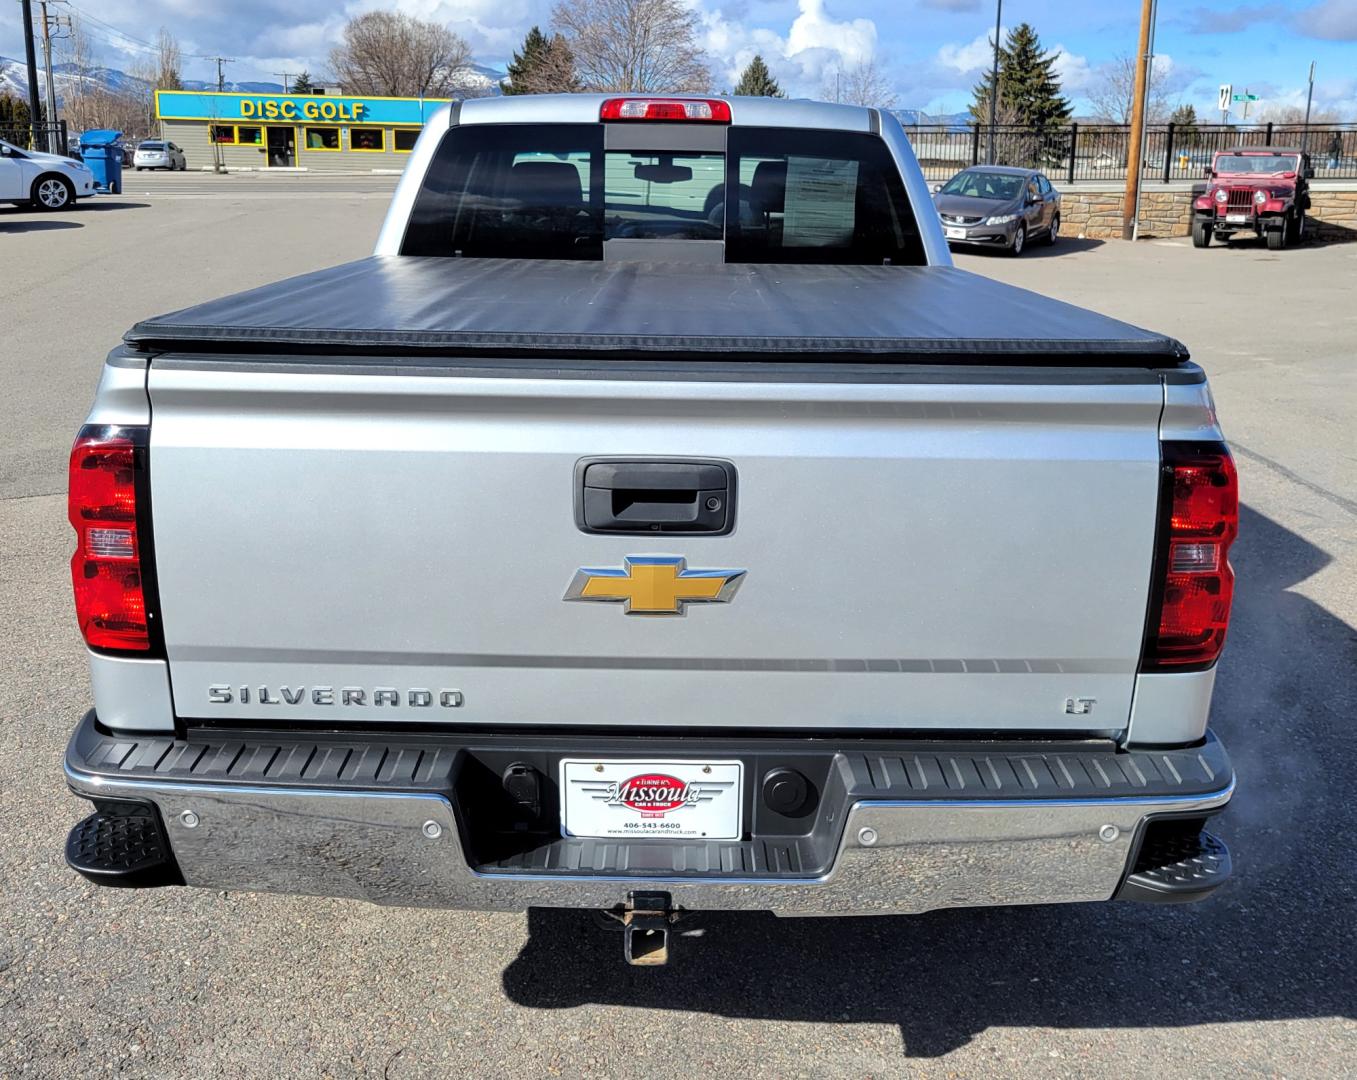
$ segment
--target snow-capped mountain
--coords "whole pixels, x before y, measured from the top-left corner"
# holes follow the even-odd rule
[[[86,78],[93,84],[118,92],[144,91],[147,86],[145,82],[117,69],[99,67],[87,69]],[[23,99],[27,94],[27,68],[23,61],[0,56],[0,94],[8,93]],[[59,98],[80,80],[79,74],[71,64],[53,64],[53,80],[55,89]],[[45,73],[40,66],[37,71],[40,95],[45,93]]]

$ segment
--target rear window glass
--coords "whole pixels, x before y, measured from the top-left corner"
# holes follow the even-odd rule
[[[1225,173],[1280,174],[1298,171],[1297,157],[1291,156],[1255,155],[1231,155],[1223,154],[1217,157],[1215,167],[1218,172]]]
[[[918,230],[897,169],[883,140],[874,136],[853,132],[792,130],[773,128],[734,128],[728,140],[728,195],[732,208],[738,196],[739,213],[726,212],[726,261],[867,264],[921,264],[925,262]]]
[[[165,147],[163,143],[159,142],[144,142],[139,145],[138,149],[149,150],[163,150]]]
[[[940,194],[1007,201],[1017,197],[1025,181],[1022,175],[971,169],[959,173],[948,181],[941,189]]]
[[[630,151],[607,151],[605,157],[604,209],[606,239],[722,239],[724,216],[722,195],[725,179],[725,155],[717,153],[660,154]]]
[[[576,125],[474,125],[453,129],[443,139],[415,202],[402,250],[407,254],[482,257],[602,260],[611,240],[724,240],[726,262],[923,263],[922,245],[896,169],[884,142],[868,134],[771,128],[730,128],[725,152],[605,150],[603,124]]]

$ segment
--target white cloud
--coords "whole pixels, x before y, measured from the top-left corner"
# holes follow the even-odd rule
[[[1086,56],[1073,53],[1067,50],[1061,45],[1057,44],[1053,49],[1057,54],[1054,65],[1054,71],[1061,84],[1062,91],[1067,95],[1080,93],[1087,89],[1096,79],[1095,73]],[[1156,71],[1160,70],[1159,58],[1156,58]]]
[[[935,56],[935,63],[944,70],[968,77],[977,76],[992,68],[994,56],[993,31],[979,35],[966,43],[947,43],[940,47]],[[1047,50],[1055,55],[1054,70],[1066,92],[1076,92],[1086,87],[1092,79],[1091,66],[1086,56],[1070,52],[1062,44],[1056,44]],[[1007,27],[1002,27],[1000,39],[1006,39],[1009,31]]]
[[[721,9],[697,9],[704,29],[704,45],[713,60],[717,84],[723,86],[733,85],[740,73],[756,53],[761,54],[784,89],[795,95],[818,96],[825,81],[838,69],[855,66],[874,59],[877,47],[877,29],[873,20],[860,18],[839,21],[826,9],[825,0],[798,0],[798,13],[789,26],[785,37],[771,29],[750,27],[738,20],[727,17]]]
[[[969,75],[991,68],[994,54],[993,35],[992,31],[976,37],[968,43],[947,43],[940,47],[936,55],[937,63],[943,67],[965,75]],[[1001,33],[1001,39],[1007,35],[1009,28],[1003,27]]]
[[[846,64],[860,64],[872,59],[876,48],[877,31],[873,21],[859,18],[848,21],[837,21],[825,11],[824,0],[798,0],[799,14],[790,27],[787,43],[789,58],[813,49],[827,49],[839,55]]]

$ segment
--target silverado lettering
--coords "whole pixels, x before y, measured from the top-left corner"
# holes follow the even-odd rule
[[[317,686],[310,689],[310,704],[318,706],[331,706],[336,704],[336,693],[340,695],[343,705],[364,705],[369,694],[374,706],[398,706],[403,703],[412,708],[428,708],[437,705],[444,708],[460,707],[463,703],[462,691],[447,689],[433,691],[426,689],[399,690],[391,687],[380,687],[369,690],[356,687]],[[260,705],[280,704],[299,705],[305,700],[308,691],[305,686],[292,687],[283,684],[274,689],[264,685],[234,687],[227,684],[214,684],[207,687],[208,699],[211,704],[251,703],[251,694]]]

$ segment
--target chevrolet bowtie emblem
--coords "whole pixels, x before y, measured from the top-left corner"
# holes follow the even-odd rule
[[[683,557],[625,557],[623,568],[580,568],[563,597],[569,601],[621,602],[626,614],[661,616],[684,615],[687,603],[725,603],[731,600],[744,579],[745,570],[688,569]]]

